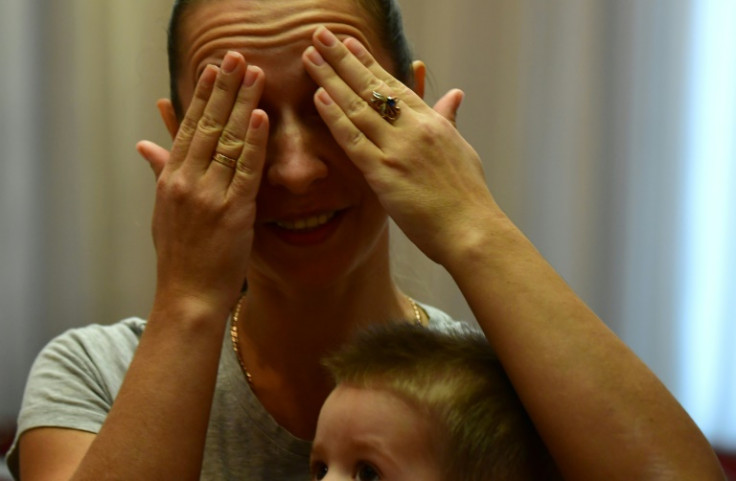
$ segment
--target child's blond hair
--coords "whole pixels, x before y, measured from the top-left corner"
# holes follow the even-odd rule
[[[355,387],[386,390],[414,406],[431,419],[436,429],[432,441],[444,469],[443,478],[447,480],[479,481],[498,480],[536,480],[561,479],[547,450],[536,431],[492,349],[482,334],[470,331],[446,334],[407,324],[392,324],[371,328],[324,361],[336,382]]]

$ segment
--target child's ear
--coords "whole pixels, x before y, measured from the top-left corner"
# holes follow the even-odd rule
[[[425,85],[426,69],[426,65],[420,60],[415,60],[412,62],[412,66],[414,78],[414,85],[413,89],[418,96],[424,98]]]
[[[171,99],[163,98],[158,100],[156,104],[157,106],[163,121],[173,141],[174,140],[179,128],[179,123]]]

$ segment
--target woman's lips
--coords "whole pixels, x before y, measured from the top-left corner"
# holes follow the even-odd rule
[[[273,233],[281,240],[286,243],[291,245],[302,246],[314,245],[324,242],[339,226],[343,211],[330,211],[286,220],[279,220],[266,223],[269,231]]]
[[[324,213],[307,217],[290,220],[275,221],[274,223],[277,227],[291,231],[302,231],[314,229],[327,223],[335,216],[336,212],[332,212]]]

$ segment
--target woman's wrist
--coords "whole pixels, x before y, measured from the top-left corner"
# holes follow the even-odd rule
[[[218,328],[224,329],[227,320],[233,304],[224,301],[222,297],[216,298],[204,296],[180,293],[157,293],[148,320],[149,325],[174,325],[179,329],[199,331],[211,331]]]
[[[460,275],[465,271],[473,272],[482,264],[493,263],[495,258],[498,262],[509,262],[508,256],[522,244],[529,243],[521,232],[505,214],[501,209],[494,205],[481,211],[479,215],[466,215],[467,219],[452,231],[451,237],[442,242],[443,248],[440,254],[436,260],[448,270],[452,276]]]

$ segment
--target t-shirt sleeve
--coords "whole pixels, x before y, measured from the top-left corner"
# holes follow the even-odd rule
[[[18,439],[23,432],[40,427],[60,427],[97,433],[104,422],[119,389],[138,343],[143,327],[143,320],[130,319],[111,326],[92,325],[68,331],[54,339],[41,351],[34,362],[29,375],[18,420],[18,433],[8,454],[8,467],[17,479],[18,449]]]
[[[449,315],[443,311],[433,306],[422,303],[418,303],[427,314],[429,318],[429,328],[440,332],[451,333],[469,333],[480,332],[480,329],[474,324],[463,321],[459,321],[454,319]]]

